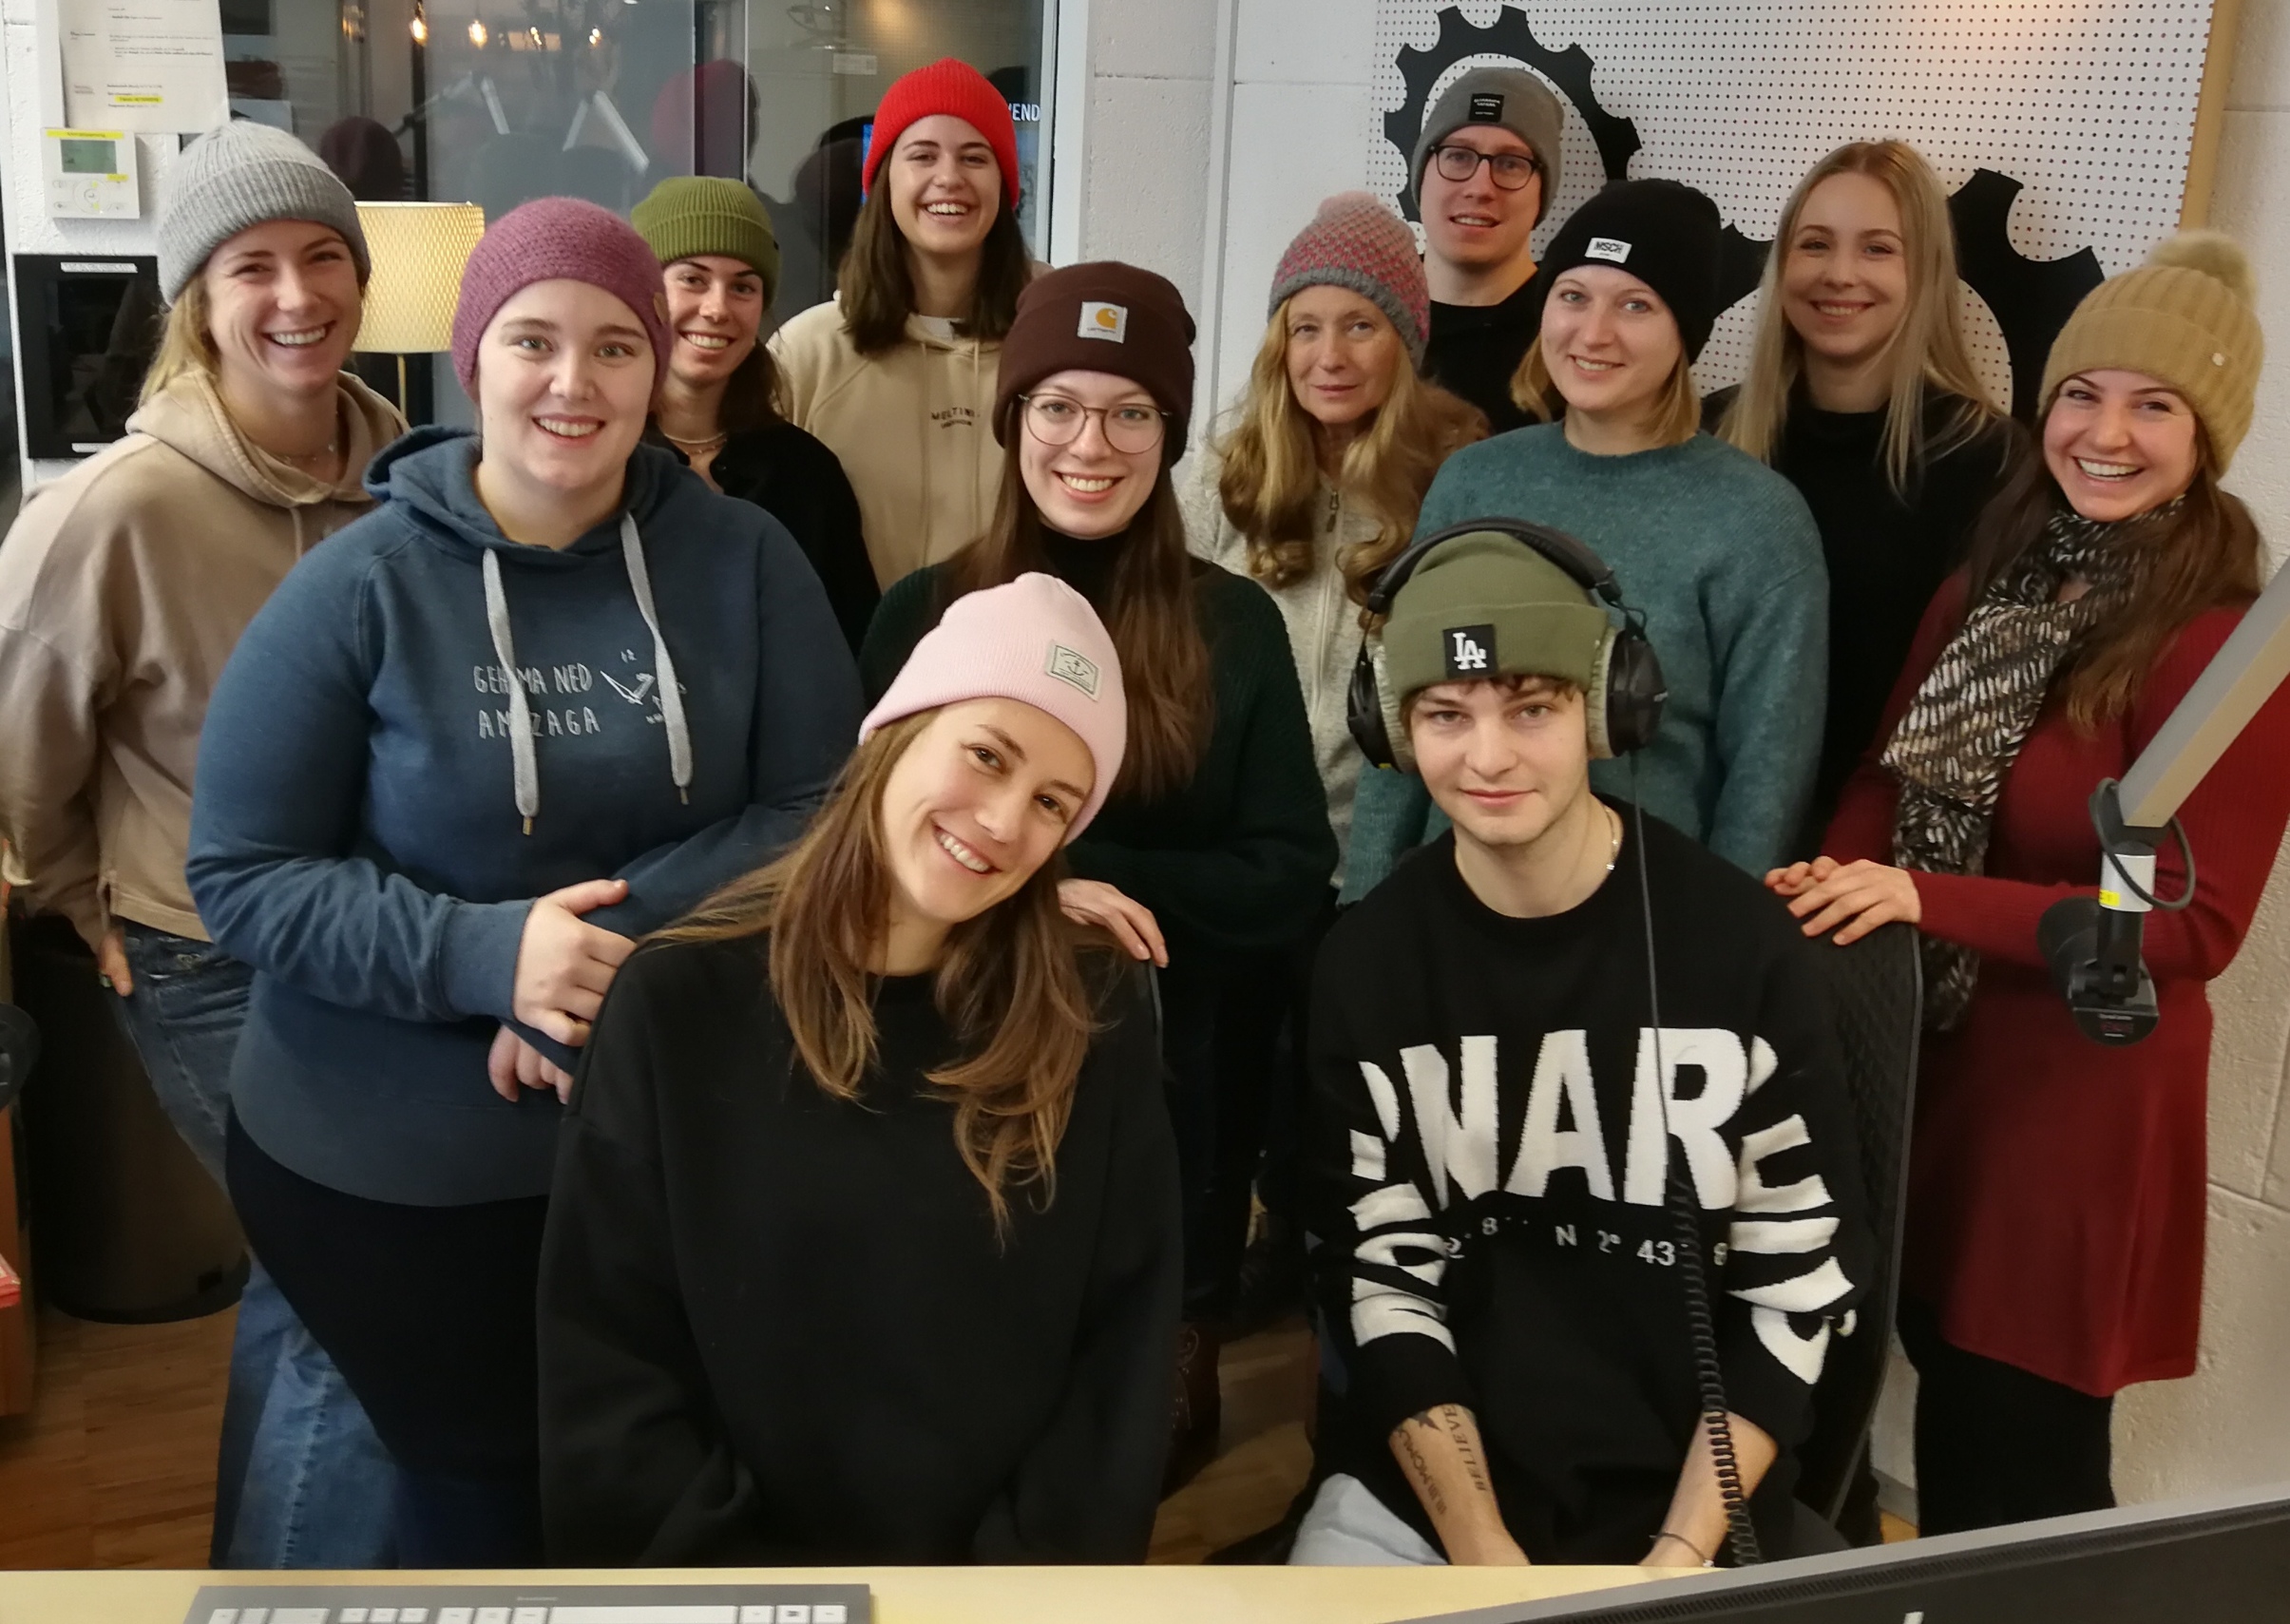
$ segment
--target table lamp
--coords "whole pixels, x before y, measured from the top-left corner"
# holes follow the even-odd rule
[[[466,262],[485,229],[484,211],[477,204],[449,202],[360,202],[356,205],[372,266],[365,294],[356,351],[396,355],[399,411],[407,412],[406,356],[410,353],[435,353],[450,350],[452,320]]]

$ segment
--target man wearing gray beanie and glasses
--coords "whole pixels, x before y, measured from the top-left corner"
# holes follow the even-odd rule
[[[1545,215],[1559,178],[1563,110],[1555,94],[1536,74],[1515,67],[1479,67],[1466,71],[1431,105],[1412,153],[1410,176],[1424,233],[1426,276],[1433,303],[1424,374],[1481,409],[1497,432],[1525,426],[1528,420],[1510,399],[1510,378],[1536,334],[1540,305],[1531,291],[1536,270],[1530,235]]]

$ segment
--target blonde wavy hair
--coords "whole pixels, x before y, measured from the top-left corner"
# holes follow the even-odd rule
[[[1282,587],[1308,576],[1313,566],[1321,472],[1312,436],[1313,421],[1296,401],[1287,373],[1288,300],[1273,312],[1250,370],[1249,390],[1236,425],[1217,448],[1222,460],[1219,493],[1225,515],[1247,542],[1249,573],[1269,587]],[[1336,561],[1352,602],[1364,605],[1367,584],[1411,538],[1424,494],[1441,464],[1458,449],[1487,436],[1489,425],[1479,410],[1420,376],[1403,353],[1388,395],[1369,427],[1347,445],[1336,480],[1338,489],[1361,507],[1378,525],[1374,538],[1347,548]]]
[[[1867,176],[1886,187],[1899,211],[1908,286],[1906,304],[1884,355],[1890,373],[1883,454],[1888,482],[1897,493],[1905,488],[1918,461],[1962,444],[2003,414],[1990,398],[1972,363],[1961,322],[1956,240],[1945,191],[1925,159],[1906,142],[1884,140],[1847,143],[1823,158],[1800,182],[1785,206],[1760,282],[1757,324],[1743,382],[1717,432],[1759,460],[1770,463],[1784,434],[1789,405],[1803,366],[1803,341],[1787,319],[1780,291],[1790,248],[1808,200],[1820,183],[1842,173]],[[1959,403],[1927,444],[1923,406],[1927,386],[1954,394]]]
[[[1649,427],[1659,446],[1684,443],[1699,431],[1701,418],[1700,394],[1692,377],[1691,367],[1682,344],[1679,355],[1652,409]],[[1547,366],[1538,335],[1527,350],[1511,382],[1513,403],[1538,422],[1550,423],[1563,415],[1565,401]]]
[[[163,317],[159,344],[140,388],[139,404],[148,403],[182,376],[195,374],[213,380],[218,374],[220,360],[210,331],[210,307],[201,274],[193,276]]]

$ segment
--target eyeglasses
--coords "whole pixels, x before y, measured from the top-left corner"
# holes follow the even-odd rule
[[[1164,433],[1164,412],[1153,407],[1129,403],[1109,408],[1089,408],[1065,396],[1046,393],[1022,396],[1028,431],[1043,445],[1061,448],[1076,442],[1089,417],[1099,418],[1106,442],[1116,451],[1132,454],[1147,451],[1160,444]]]
[[[1489,166],[1496,184],[1503,190],[1514,191],[1521,190],[1537,172],[1539,166],[1532,157],[1515,153],[1485,154],[1464,145],[1443,144],[1433,148],[1434,164],[1442,179],[1454,183],[1467,182],[1472,179],[1482,162]]]

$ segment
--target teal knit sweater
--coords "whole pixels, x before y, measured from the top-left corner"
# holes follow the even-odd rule
[[[1576,450],[1557,424],[1511,431],[1456,452],[1436,476],[1420,513],[1419,536],[1477,517],[1508,516],[1554,526],[1586,543],[1613,567],[1626,602],[1643,613],[1670,691],[1657,740],[1632,760],[1593,762],[1591,781],[1599,792],[1638,803],[1756,875],[1780,862],[1805,807],[1822,742],[1826,670],[1826,580],[1819,534],[1803,499],[1783,476],[1707,433],[1669,448],[1613,457]],[[1384,772],[1364,774],[1356,798],[1345,899],[1364,895],[1404,851],[1446,828],[1417,777]]]
[[[1212,659],[1212,728],[1191,782],[1151,800],[1116,793],[1066,854],[1072,874],[1111,884],[1152,910],[1169,941],[1173,959],[1198,969],[1240,952],[1284,946],[1301,934],[1326,901],[1338,852],[1280,611],[1262,586],[1195,560],[1193,591]],[[913,572],[887,590],[860,652],[861,678],[871,705],[945,609],[942,564]],[[1051,538],[1050,567],[1095,602],[1115,543],[1077,543]]]

